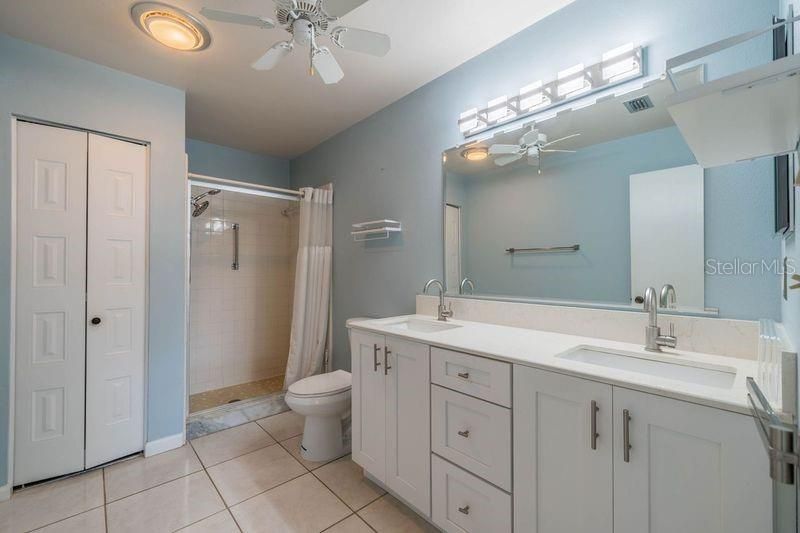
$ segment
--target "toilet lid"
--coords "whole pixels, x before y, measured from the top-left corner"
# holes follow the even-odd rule
[[[351,386],[351,373],[341,370],[312,376],[302,379],[290,385],[288,391],[292,394],[298,396],[313,396],[334,394],[350,388]]]

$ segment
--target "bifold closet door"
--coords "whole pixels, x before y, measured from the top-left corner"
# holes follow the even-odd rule
[[[87,133],[19,122],[17,127],[16,226],[16,259],[14,471],[13,482],[17,485],[82,470],[84,466],[85,302],[86,282]]]
[[[88,154],[87,308],[86,427],[86,469],[141,450],[144,444],[144,404],[146,237],[147,152],[144,146],[97,135],[89,134]]]

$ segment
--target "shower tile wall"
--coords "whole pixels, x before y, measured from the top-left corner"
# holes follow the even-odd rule
[[[298,227],[297,202],[286,200],[224,191],[209,198],[210,206],[204,213],[191,221],[191,246],[190,395],[197,393],[282,375],[285,370],[289,341]],[[239,271],[232,270],[234,240],[232,226],[235,222],[240,224]],[[193,186],[191,194],[196,195],[208,189]],[[289,217],[281,213],[289,208]]]

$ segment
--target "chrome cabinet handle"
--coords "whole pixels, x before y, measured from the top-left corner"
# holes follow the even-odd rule
[[[470,511],[470,506],[468,505],[463,506],[465,507],[458,507],[458,511],[463,514],[468,515]]]
[[[373,371],[376,372],[381,363],[378,362],[378,353],[380,350],[378,344],[374,344],[373,359]]]
[[[625,409],[623,412],[623,456],[624,462],[629,463],[630,461],[630,451],[632,447],[630,443],[630,424],[631,418],[629,410]]]
[[[384,375],[388,375],[388,371],[392,368],[388,363],[388,356],[392,353],[387,346],[384,349]]]
[[[234,234],[234,253],[232,265],[232,270],[239,271],[239,231],[240,227],[239,223],[233,223],[232,227]]]
[[[458,431],[457,434],[462,437],[467,438],[469,437],[470,432],[467,428],[467,430]]]
[[[600,411],[596,401],[592,400],[591,403],[591,429],[590,427],[591,434],[590,445],[592,450],[597,450],[597,440],[599,436],[597,429],[597,412]]]
[[[463,379],[468,380],[470,375],[469,372],[458,372],[457,375],[458,377]]]

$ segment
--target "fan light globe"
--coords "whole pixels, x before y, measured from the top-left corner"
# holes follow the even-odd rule
[[[131,9],[131,15],[134,22],[143,32],[158,42],[170,48],[181,51],[195,51],[205,49],[210,43],[210,35],[205,27],[196,19],[187,13],[175,7],[155,2],[143,2],[134,5]]]
[[[488,149],[484,147],[476,147],[467,149],[462,152],[462,157],[471,162],[479,162],[485,160],[488,156]]]

